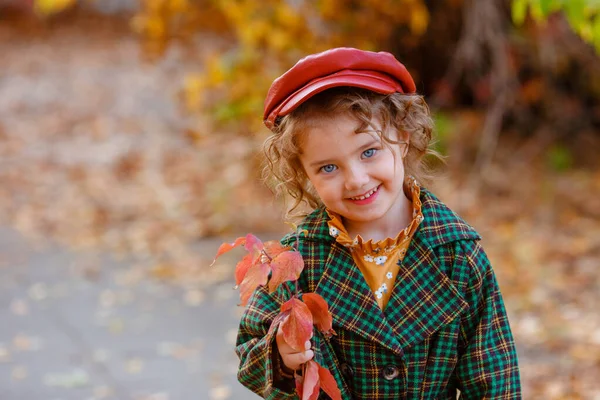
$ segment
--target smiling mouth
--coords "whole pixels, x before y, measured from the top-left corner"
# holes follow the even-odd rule
[[[377,192],[380,186],[375,187],[375,188],[368,192],[363,195],[355,197],[352,197],[349,199],[354,200],[363,200],[367,199]]]

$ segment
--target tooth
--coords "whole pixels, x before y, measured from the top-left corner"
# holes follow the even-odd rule
[[[378,188],[376,188],[374,189],[362,196],[352,198],[352,199],[357,200],[363,200],[372,196],[376,190]]]

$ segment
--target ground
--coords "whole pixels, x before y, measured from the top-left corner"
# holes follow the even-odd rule
[[[5,400],[78,399],[195,400],[251,399],[256,397],[236,381],[237,359],[233,351],[240,309],[236,305],[238,299],[231,280],[203,289],[194,286],[185,290],[148,277],[143,270],[134,268],[125,260],[118,261],[98,254],[69,252],[55,247],[36,249],[15,232],[4,228],[0,232],[0,305],[0,390]],[[216,251],[215,241],[203,245],[198,251]]]

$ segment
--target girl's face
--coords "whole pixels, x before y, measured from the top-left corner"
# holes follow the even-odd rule
[[[350,231],[360,232],[365,228],[371,231],[379,226],[384,227],[390,225],[390,221],[399,220],[410,205],[403,191],[404,171],[401,153],[405,145],[385,146],[376,131],[381,128],[379,121],[374,120],[370,129],[357,133],[360,122],[349,116],[341,115],[330,119],[324,119],[317,126],[308,130],[302,140],[300,160],[307,175],[325,206],[343,217],[346,228]],[[389,134],[392,140],[407,140],[395,134]]]

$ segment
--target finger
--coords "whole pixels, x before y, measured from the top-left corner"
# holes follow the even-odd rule
[[[286,342],[280,325],[276,334],[276,342],[279,350],[281,354],[288,353],[295,353],[299,352]],[[305,342],[304,346],[304,350],[309,350],[312,346],[310,340],[309,340]]]
[[[300,368],[302,364],[303,364],[310,360],[314,357],[314,352],[311,350],[307,350],[307,351],[299,353],[290,354],[282,355],[282,360],[288,369],[296,370]]]
[[[281,344],[277,342],[278,349],[281,355],[282,354],[294,354],[301,353],[312,348],[312,345],[310,341],[306,341],[304,346],[304,350],[303,351],[299,351],[295,349],[288,344],[284,341]]]

